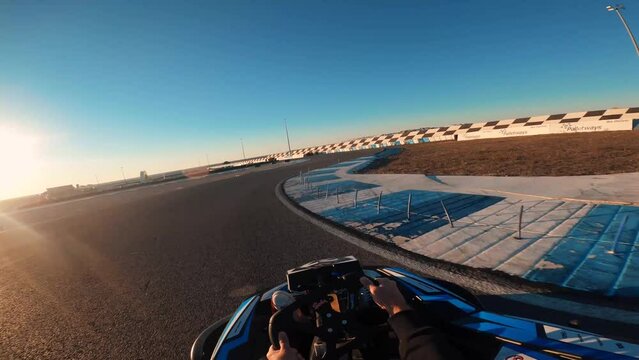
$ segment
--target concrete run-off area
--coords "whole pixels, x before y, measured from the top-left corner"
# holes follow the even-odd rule
[[[389,156],[400,150],[392,148],[378,154],[312,171],[290,179],[285,184],[285,190],[289,197],[316,214],[420,255],[472,267],[496,270],[537,282],[550,283],[564,287],[595,292],[611,296],[639,297],[639,207],[631,205],[639,203],[639,173],[598,176],[524,178],[515,177],[447,176],[356,174],[381,157]]]

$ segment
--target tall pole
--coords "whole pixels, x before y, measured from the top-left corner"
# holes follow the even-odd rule
[[[242,138],[240,139],[241,143],[243,157],[244,161],[246,159],[245,154],[244,146],[243,144],[243,140]]]
[[[287,122],[285,118],[284,121],[284,122],[286,134],[288,146],[288,148],[289,158],[291,155],[291,149],[289,135],[287,126]]]
[[[126,186],[127,182],[123,169],[123,166],[121,166],[121,170],[122,176],[125,184]]]
[[[210,165],[209,157],[208,153],[206,154],[207,166]]]
[[[627,23],[620,10],[624,8],[623,5],[617,5],[615,6],[609,6],[607,7],[608,11],[615,11],[619,17],[627,32],[634,46],[636,52],[639,57],[639,46],[632,32]]]

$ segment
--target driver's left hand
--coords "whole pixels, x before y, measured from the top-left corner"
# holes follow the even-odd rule
[[[266,356],[268,360],[305,360],[298,352],[295,348],[290,347],[288,336],[283,332],[278,333],[280,349],[276,351],[273,346],[270,347],[268,352]]]

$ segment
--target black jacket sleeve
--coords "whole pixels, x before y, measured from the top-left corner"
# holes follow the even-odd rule
[[[399,347],[401,360],[432,360],[455,359],[461,359],[460,353],[450,346],[443,334],[436,328],[428,326],[418,313],[412,310],[407,310],[396,314],[389,318],[388,322],[398,337],[400,343]]]

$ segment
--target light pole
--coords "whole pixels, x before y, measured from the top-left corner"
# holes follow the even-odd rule
[[[623,5],[619,4],[619,5],[612,6],[610,5],[605,8],[610,12],[615,11],[619,17],[627,32],[634,46],[638,56],[639,54],[639,47],[635,38],[627,23],[620,10],[624,9]]]
[[[127,181],[123,170],[123,166],[121,166],[121,171],[122,175],[125,185],[127,185]]]
[[[291,149],[289,135],[287,125],[286,119],[284,119],[284,122],[286,134],[287,140],[288,148],[289,158],[291,155]]]
[[[244,161],[246,159],[245,154],[244,146],[243,144],[243,140],[244,139],[240,138],[242,151]]]

